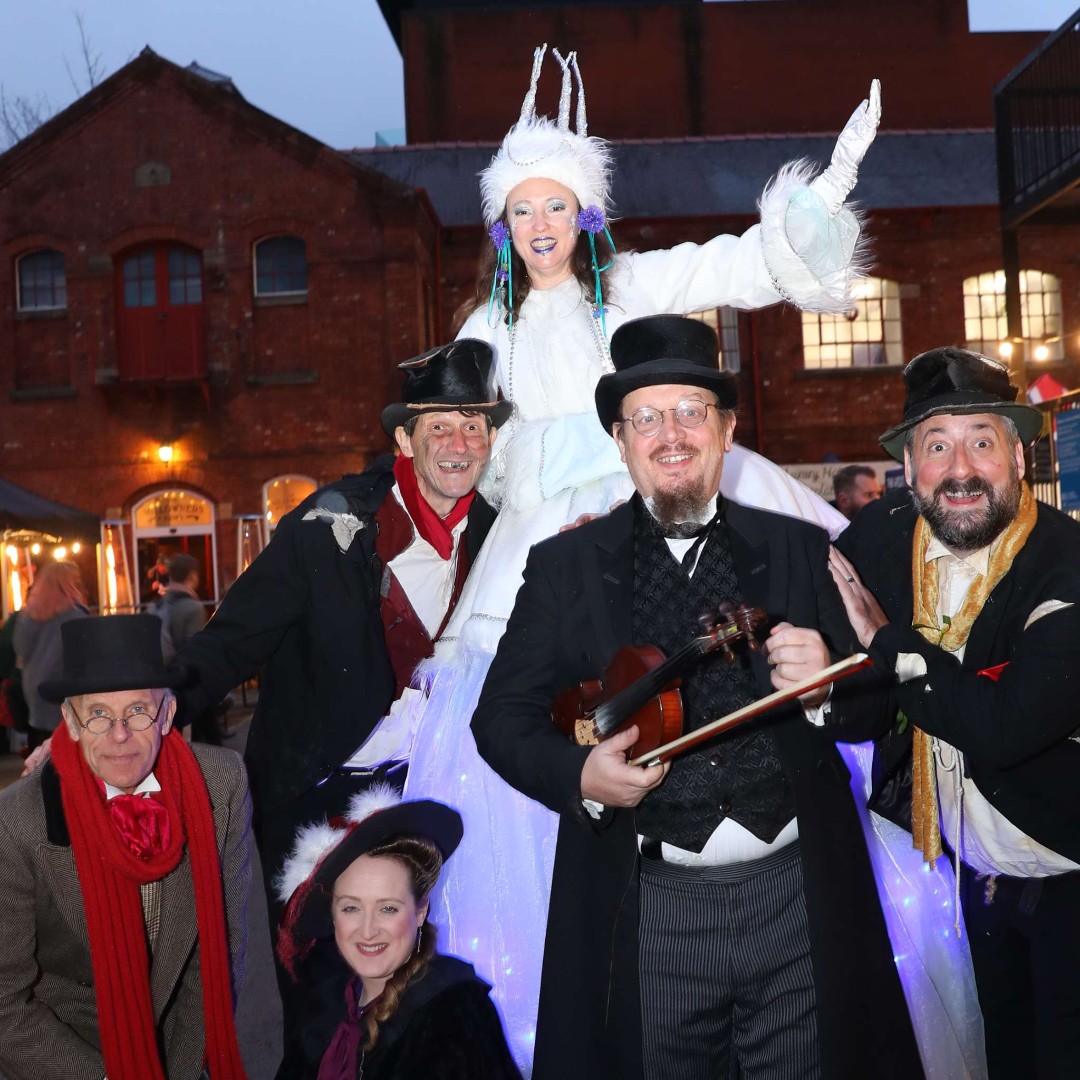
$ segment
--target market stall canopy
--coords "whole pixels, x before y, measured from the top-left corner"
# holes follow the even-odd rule
[[[27,531],[46,533],[70,541],[78,539],[93,543],[98,540],[100,528],[100,519],[97,515],[50,500],[18,486],[0,477],[0,532]]]

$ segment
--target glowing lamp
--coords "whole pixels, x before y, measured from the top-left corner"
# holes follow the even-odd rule
[[[66,559],[67,555],[67,549],[63,546],[59,546],[54,549],[53,554],[54,558],[59,561]]]
[[[1008,341],[1002,341],[997,348],[1000,356],[1005,359],[1009,359],[1013,355],[1014,349],[1013,344]]]
[[[1040,344],[1034,348],[1033,358],[1037,361],[1046,361],[1049,357],[1049,348],[1044,344]]]
[[[161,444],[158,448],[157,454],[161,462],[167,464],[173,460],[173,446],[170,444]]]
[[[41,545],[38,543],[34,543],[31,547],[31,554],[35,555],[39,555],[41,551]]]

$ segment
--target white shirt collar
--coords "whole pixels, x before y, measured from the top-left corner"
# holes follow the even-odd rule
[[[932,536],[926,552],[925,559],[927,563],[946,557],[950,558],[955,563],[964,565],[974,572],[984,576],[988,572],[990,556],[996,541],[964,557],[957,556],[946,547],[936,536]]]
[[[131,794],[142,795],[158,792],[162,790],[160,783],[156,779],[155,775],[152,771],[134,790]],[[124,793],[122,790],[107,783],[104,783],[107,801]]]

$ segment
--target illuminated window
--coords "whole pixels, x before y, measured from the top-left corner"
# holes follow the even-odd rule
[[[1048,353],[1042,359],[1053,360],[1063,359],[1060,280],[1056,276],[1036,270],[1020,270],[1021,322],[1026,358],[1033,358],[1037,347],[1045,344]],[[1000,345],[1008,336],[1005,296],[1005,271],[999,270],[966,278],[963,283],[965,334],[967,348],[995,358],[1001,355]]]
[[[700,320],[712,327],[717,334],[720,346],[720,366],[723,370],[737,373],[740,369],[740,353],[738,313],[735,309],[727,307],[709,309],[703,312],[690,314],[688,317]]]
[[[896,281],[871,277],[858,282],[853,289],[854,304],[848,315],[840,316],[802,312],[804,362],[806,370],[821,370],[891,365],[900,365],[904,363],[899,287]]]
[[[61,252],[53,250],[39,250],[23,256],[18,262],[18,293],[17,302],[19,311],[29,311],[65,309],[67,305],[66,290],[65,259]]]
[[[263,485],[263,494],[264,516],[268,533],[272,534],[283,517],[317,489],[317,485],[314,479],[300,475],[282,475],[272,479]]]
[[[308,285],[308,271],[305,240],[294,236],[279,236],[262,240],[254,246],[255,295],[260,296],[307,293]]]

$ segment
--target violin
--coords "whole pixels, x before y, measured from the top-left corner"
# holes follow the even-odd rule
[[[698,621],[704,632],[668,658],[655,646],[630,646],[619,650],[605,669],[602,679],[587,680],[561,693],[553,703],[552,718],[556,728],[580,746],[591,746],[636,723],[640,735],[629,754],[633,757],[646,754],[682,735],[683,709],[678,687],[683,674],[704,656],[719,649],[730,663],[736,658],[731,645],[744,639],[751,651],[760,649],[754,632],[768,621],[764,610],[726,601],[715,614],[703,614]]]

